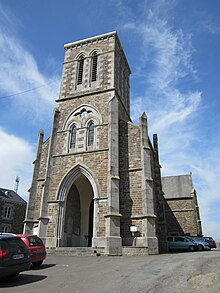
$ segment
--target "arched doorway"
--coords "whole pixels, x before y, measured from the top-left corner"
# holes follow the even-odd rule
[[[72,184],[66,196],[65,203],[65,207],[63,233],[63,246],[70,247],[84,247],[91,246],[92,242],[93,232],[93,202],[94,196],[93,189],[88,179],[84,174],[80,173],[75,179]]]

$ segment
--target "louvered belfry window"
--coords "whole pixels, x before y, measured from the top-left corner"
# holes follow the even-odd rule
[[[97,56],[97,52],[94,52],[92,56],[92,67],[91,76],[91,80],[92,82],[97,80],[97,58],[98,60]]]
[[[94,142],[94,123],[91,121],[88,126],[88,146],[92,146]]]
[[[83,76],[84,60],[84,58],[82,54],[79,58],[78,63],[78,72],[77,85],[78,85],[82,84]]]
[[[70,140],[70,148],[75,148],[76,144],[76,133],[77,129],[75,124],[71,127]]]

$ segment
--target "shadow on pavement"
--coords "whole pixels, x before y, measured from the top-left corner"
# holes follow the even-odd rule
[[[7,288],[19,286],[28,284],[40,281],[48,277],[45,275],[38,275],[21,273],[16,277],[8,277],[0,279],[0,288]],[[31,266],[30,270],[29,271],[30,273],[36,271],[38,271],[50,268],[51,267],[56,266],[56,264],[42,264],[41,266],[37,267]]]
[[[0,288],[8,288],[15,287],[19,286],[36,282],[40,281],[48,277],[44,275],[35,275],[20,273],[20,275],[16,277],[12,278],[7,278],[1,279],[0,286]]]
[[[32,265],[30,269],[31,270],[43,270],[57,265],[55,264],[43,264],[40,266],[36,266],[36,267]]]

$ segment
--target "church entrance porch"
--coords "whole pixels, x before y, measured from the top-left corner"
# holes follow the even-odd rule
[[[66,190],[63,194],[63,204],[59,213],[59,226],[58,231],[60,231],[60,242],[58,246],[63,247],[91,247],[92,245],[93,232],[94,224],[93,225],[94,217],[94,195],[93,188],[88,178],[81,172],[77,172],[77,175],[73,171],[72,175],[76,175],[76,176],[67,176],[68,180],[64,180],[61,190]],[[69,180],[70,178],[73,180]]]

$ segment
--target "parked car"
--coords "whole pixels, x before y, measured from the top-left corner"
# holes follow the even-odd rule
[[[167,237],[168,246],[169,250],[182,250],[193,251],[198,250],[198,246],[195,241],[192,240],[187,238],[186,236],[171,236]]]
[[[40,266],[43,262],[46,257],[46,249],[44,244],[43,243],[42,239],[35,235],[31,235],[17,234],[18,237],[25,243],[29,250],[31,258],[31,263],[35,266]]]
[[[29,270],[31,265],[30,256],[28,249],[21,239],[19,237],[11,235],[1,235],[0,233],[0,278],[5,277],[13,277],[17,276],[20,272],[24,271]]]
[[[205,238],[201,237],[195,237],[187,236],[187,239],[189,239],[193,241],[197,244],[199,252],[200,251],[205,250],[209,250],[211,249],[208,242]]]
[[[196,239],[207,242],[211,250],[211,248],[216,248],[216,244],[213,238],[212,237],[202,236],[188,236],[191,238]]]
[[[212,237],[205,237],[207,236],[203,237],[208,241],[210,248],[216,248],[217,247],[215,241]]]

